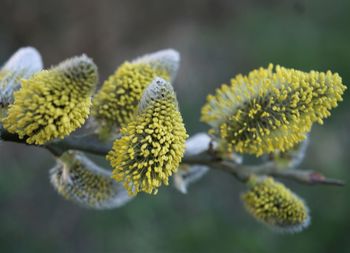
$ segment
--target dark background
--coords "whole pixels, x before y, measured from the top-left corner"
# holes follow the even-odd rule
[[[199,122],[200,108],[207,94],[238,73],[246,73],[255,67],[266,66],[270,62],[307,71],[312,69],[324,71],[329,69],[343,76],[344,84],[348,84],[350,79],[349,61],[350,57],[350,2],[322,0],[296,1],[227,1],[222,0],[172,1],[120,1],[104,0],[96,1],[0,0],[0,62],[4,62],[17,48],[29,45],[36,47],[42,54],[45,66],[48,67],[74,55],[85,53],[94,59],[99,68],[101,82],[123,61],[164,48],[174,48],[180,51],[183,59],[175,87],[189,134],[208,129]],[[47,151],[21,145],[0,142],[0,252],[143,252],[147,253],[184,252],[260,252],[306,252],[311,253],[350,252],[349,230],[350,222],[349,184],[342,188],[326,186],[308,186],[287,182],[290,187],[307,201],[312,213],[312,225],[302,233],[294,235],[283,235],[274,233],[254,221],[244,210],[240,202],[239,194],[245,187],[224,173],[213,171],[192,187],[187,195],[182,195],[170,187],[163,187],[157,196],[141,195],[123,208],[110,211],[96,211],[84,209],[66,201],[56,194],[48,179],[48,170],[55,163]],[[313,128],[311,145],[301,169],[313,169],[350,182],[348,150],[350,146],[349,124],[350,116],[348,109],[350,98],[347,90],[344,102],[332,112],[332,117],[322,126],[317,125]]]

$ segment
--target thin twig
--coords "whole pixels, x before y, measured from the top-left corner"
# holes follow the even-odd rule
[[[242,165],[230,160],[224,160],[209,148],[208,150],[195,155],[185,155],[182,160],[182,163],[191,165],[192,164],[206,165],[206,166],[224,171],[231,174],[241,181],[246,182],[251,175],[269,175],[275,177],[283,178],[310,185],[327,185],[342,186],[346,183],[340,180],[326,177],[318,172],[314,171],[291,169],[278,169],[273,162],[266,162],[260,165],[251,166],[249,165]],[[78,150],[93,154],[104,156],[112,149],[112,142],[102,143],[95,135],[91,134],[92,135],[78,136],[71,135],[61,140],[55,140],[39,147],[47,148],[54,156],[61,156],[65,151],[72,150]],[[25,143],[25,139],[20,139],[16,134],[12,134],[6,131],[0,124],[0,139],[4,141],[14,142],[29,145]]]

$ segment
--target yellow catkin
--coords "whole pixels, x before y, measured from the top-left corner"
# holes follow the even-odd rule
[[[187,136],[174,91],[171,85],[161,78],[156,78],[145,91],[140,102],[137,115],[128,125],[121,130],[122,137],[114,142],[113,148],[107,156],[113,168],[113,178],[123,182],[130,195],[135,195],[141,191],[152,194],[156,194],[159,187],[163,184],[168,185],[168,179],[177,169],[185,151],[185,143]]]
[[[224,84],[216,92],[215,96],[209,95],[206,103],[202,109],[202,121],[207,123],[213,128],[209,131],[221,139],[228,150],[243,153],[254,154],[258,156],[278,150],[284,152],[306,138],[306,134],[310,131],[314,122],[323,123],[323,119],[328,117],[332,108],[336,107],[338,102],[342,100],[342,96],[346,88],[343,84],[340,76],[329,71],[325,73],[314,71],[308,73],[278,66],[269,65],[266,69],[262,68],[252,71],[246,76],[238,75],[231,81],[231,85]]]
[[[122,185],[111,178],[111,171],[106,170],[98,166],[85,156],[82,152],[70,151],[65,153],[57,159],[57,165],[50,170],[50,179],[52,184],[59,194],[65,198],[76,203],[89,208],[100,209],[106,209],[120,207],[131,199]]]
[[[113,126],[124,127],[133,118],[139,101],[145,88],[146,88],[157,75],[169,81],[169,73],[162,69],[155,69],[149,64],[126,62],[120,66],[115,73],[106,80],[96,95],[93,100],[92,114],[105,129],[101,128],[106,131],[111,131]]]
[[[4,126],[9,132],[18,134],[20,138],[25,138],[27,143],[42,144],[55,138],[63,138],[82,125],[88,117],[91,103],[91,95],[95,88],[97,81],[97,68],[90,58],[83,55],[65,61],[55,67],[48,70],[44,70],[36,74],[28,80],[23,80],[21,89],[14,93],[15,102],[9,108],[8,115],[4,120]]]
[[[310,218],[308,209],[303,201],[282,184],[275,181],[270,177],[267,177],[262,179],[252,179],[257,182],[251,182],[251,187],[247,192],[243,193],[241,197],[247,210],[259,221],[281,232],[299,232],[310,224]]]

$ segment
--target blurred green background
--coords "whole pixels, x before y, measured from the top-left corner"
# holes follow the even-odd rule
[[[307,71],[313,69],[324,71],[329,69],[339,73],[347,85],[350,81],[350,1],[305,0],[285,1],[280,0],[232,1],[226,0],[167,1],[63,0],[59,1],[37,0],[0,0],[0,62],[4,62],[18,47],[30,45],[36,47],[42,54],[46,68],[70,56],[85,53],[94,59],[99,68],[101,82],[123,61],[164,48],[175,48],[181,52],[182,62],[178,78],[174,84],[188,130],[191,134],[208,128],[199,121],[200,109],[205,100],[206,95],[238,73],[246,73],[255,67],[266,66],[270,62]],[[180,194],[171,187],[163,187],[156,197],[140,194],[138,198],[122,208],[109,211],[96,211],[84,209],[66,201],[56,194],[48,179],[48,170],[55,162],[46,150],[8,143],[0,143],[0,252],[66,252],[143,252],[147,253],[190,252],[237,252],[241,253],[258,252],[306,252],[311,253],[350,252],[350,242],[348,238],[350,229],[350,182],[349,161],[350,135],[348,131],[350,96],[347,90],[344,100],[323,126],[315,126],[312,133],[310,146],[301,169],[316,169],[328,175],[346,180],[348,184],[342,188],[326,186],[308,186],[287,182],[288,186],[305,199],[311,209],[312,225],[302,233],[293,235],[283,235],[272,232],[254,221],[244,210],[238,196],[245,186],[220,171],[212,171],[197,184],[193,185],[187,195]]]

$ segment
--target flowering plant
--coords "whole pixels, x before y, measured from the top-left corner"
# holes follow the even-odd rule
[[[249,213],[259,221],[278,231],[299,232],[310,224],[309,209],[303,200],[275,178],[284,178],[309,184],[343,185],[342,181],[325,177],[318,172],[296,169],[304,158],[308,142],[308,137],[314,123],[323,124],[323,120],[330,116],[330,111],[338,105],[346,88],[342,83],[341,77],[337,73],[312,71],[308,72],[271,65],[251,71],[247,76],[239,75],[217,89],[215,95],[209,95],[202,109],[201,120],[210,126],[209,133],[199,133],[188,138],[173,85],[179,67],[180,54],[172,49],[162,50],[124,63],[105,81],[97,92],[98,70],[92,59],[85,55],[72,57],[44,71],[40,54],[36,49],[29,47],[19,49],[0,70],[0,140],[39,146],[48,150],[53,154],[57,162],[56,166],[50,170],[51,183],[61,196],[85,207],[98,209],[117,208],[134,199],[139,192],[156,194],[162,185],[169,185],[169,178],[173,176],[173,186],[182,193],[187,193],[189,184],[198,180],[212,168],[228,172],[247,185],[247,189],[241,196],[244,205]],[[89,153],[105,156],[110,163],[112,170],[100,167],[84,154]],[[259,157],[260,165],[249,165],[244,159],[247,154]]]

